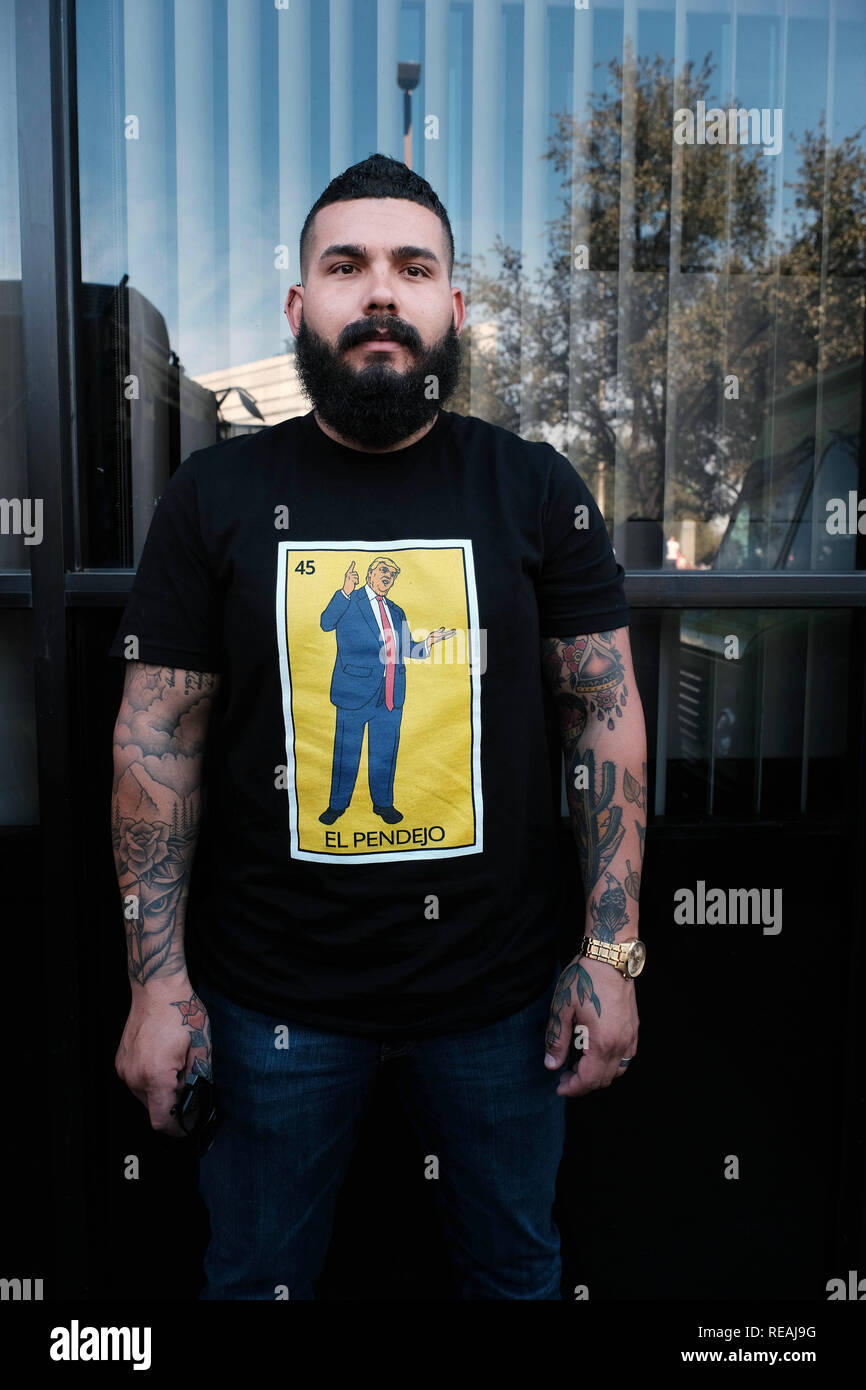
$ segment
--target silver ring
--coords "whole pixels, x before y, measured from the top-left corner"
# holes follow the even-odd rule
[[[630,1058],[622,1059],[619,1064],[619,1067],[626,1067],[634,1057]]]

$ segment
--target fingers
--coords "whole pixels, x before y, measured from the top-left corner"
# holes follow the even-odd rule
[[[579,1097],[595,1090],[608,1087],[617,1077],[623,1076],[628,1068],[620,1068],[618,1060],[594,1058],[589,1053],[585,1053],[574,1066],[562,1073],[557,1088],[557,1094],[569,1098]]]
[[[156,1097],[152,1096],[148,1107],[151,1125],[155,1132],[160,1133],[171,1138],[183,1138],[187,1137],[176,1116],[170,1113],[173,1106],[178,1103],[182,1092],[182,1086],[178,1091],[170,1093],[163,1093]]]
[[[563,1072],[557,1086],[557,1094],[569,1098],[575,1098],[610,1084],[612,1074],[609,1067],[605,1067],[604,1063],[589,1052],[584,1052],[577,1060],[574,1065]]]
[[[179,1100],[183,1090],[186,1073],[185,1069],[178,1072],[175,1086],[167,1085],[162,1081],[156,1082],[147,1082],[139,1086],[128,1086],[131,1093],[138,1099],[148,1112],[149,1120],[153,1130],[172,1138],[182,1138],[186,1136],[176,1117],[170,1114],[172,1108]]]
[[[565,1068],[558,1079],[557,1094],[569,1098],[575,1098],[608,1086],[629,1069],[620,1065],[624,1058],[633,1059],[637,1051],[636,1035],[625,1045],[620,1041],[602,1048],[597,1044],[592,1047],[588,1027],[559,1018],[553,1011],[549,1017],[546,1039],[545,1065],[553,1071],[569,1061],[571,1038],[568,1029],[574,1027],[574,1059]]]
[[[558,1008],[556,998],[549,1016],[545,1039],[545,1051],[544,1064],[551,1070],[561,1067],[566,1059],[570,1045],[571,1037],[570,1029],[571,1025],[570,1016],[561,1016]]]
[[[167,1017],[158,1001],[146,1012],[132,1010],[115,1057],[115,1070],[120,1079],[147,1111],[152,1130],[172,1138],[187,1137],[173,1110],[183,1093],[187,1076],[192,1072],[210,1078],[211,1056],[210,1025],[206,1011],[200,1006],[188,1015],[188,1022],[196,1027],[192,1034],[189,1026],[179,1026],[174,1011]]]

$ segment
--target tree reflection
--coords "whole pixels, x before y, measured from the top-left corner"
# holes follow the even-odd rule
[[[582,122],[560,112],[545,156],[561,178],[562,212],[549,226],[547,263],[531,277],[524,273],[520,251],[496,239],[492,269],[484,256],[458,262],[456,273],[469,288],[474,317],[464,333],[467,363],[479,323],[494,323],[496,349],[476,352],[470,381],[465,371],[452,408],[482,416],[528,437],[548,438],[577,463],[613,524],[610,490],[603,486],[616,464],[616,514],[660,521],[673,517],[697,522],[697,562],[711,564],[776,397],[863,353],[866,198],[866,162],[859,131],[829,147],[823,122],[785,151],[786,169],[795,169],[785,217],[778,217],[774,159],[757,146],[673,145],[673,110],[708,99],[713,65],[688,65],[675,84],[672,64],[658,57],[607,64]],[[580,268],[576,208],[585,207],[586,268]],[[633,140],[623,141],[623,76],[633,118]]]

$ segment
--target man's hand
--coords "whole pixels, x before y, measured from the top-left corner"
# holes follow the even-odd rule
[[[451,637],[456,634],[456,629],[445,630],[443,626],[429,633],[426,640],[430,647],[435,643]]]
[[[620,1067],[621,1060],[635,1056],[639,1025],[634,981],[626,980],[611,964],[575,957],[560,975],[553,997],[547,1028],[545,1064],[551,1068],[563,1066],[576,1030],[580,1028],[577,1063],[561,1076],[556,1094],[572,1098],[606,1086],[628,1069]]]
[[[352,560],[345,574],[342,590],[347,597],[350,597],[354,590],[358,585],[360,581],[359,576],[356,570],[354,560]]]
[[[170,1112],[182,1092],[186,1077],[192,1071],[211,1078],[211,1047],[209,1018],[202,1002],[194,992],[186,975],[177,974],[164,983],[151,981],[147,987],[133,986],[133,1001],[115,1059],[115,1067],[119,1077],[148,1110],[151,1125],[154,1130],[175,1138],[186,1137],[183,1129]]]

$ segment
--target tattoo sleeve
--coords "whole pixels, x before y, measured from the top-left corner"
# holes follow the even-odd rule
[[[111,801],[111,834],[127,940],[127,959],[130,981],[143,985],[153,978],[166,979],[186,972],[183,933],[191,867],[198,835],[201,807],[201,782],[207,727],[220,676],[132,662],[127,669],[122,700],[114,731],[114,776]]]
[[[542,670],[556,706],[565,759],[566,790],[587,904],[585,934],[610,943],[636,936],[646,820],[646,738],[642,707],[634,685],[627,628],[563,638],[542,639]],[[573,979],[582,1002],[584,992],[601,1012],[590,978],[582,964],[562,973],[559,990],[570,988]]]

